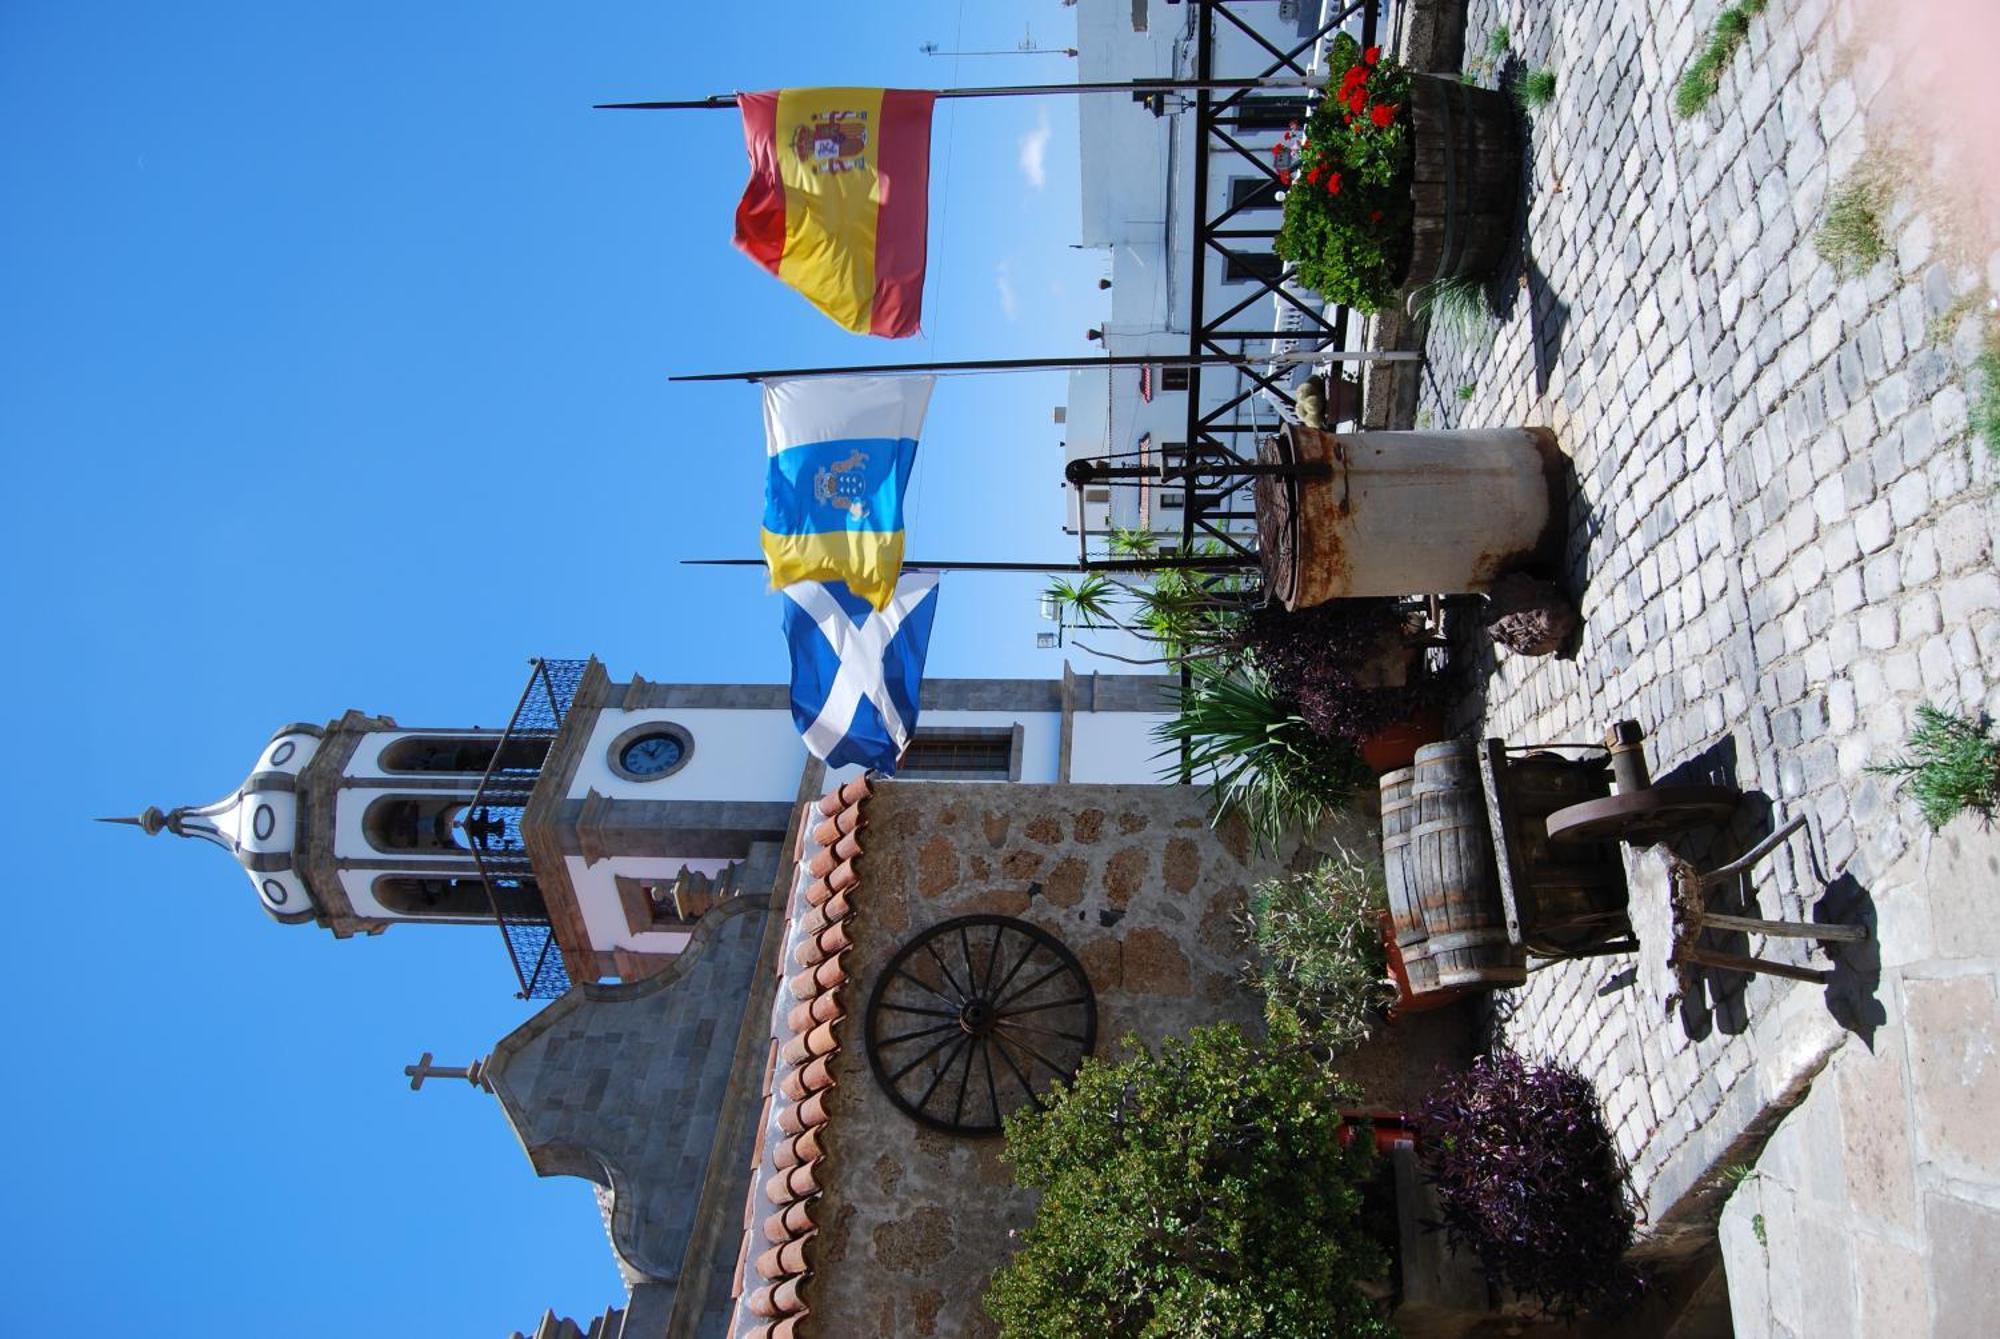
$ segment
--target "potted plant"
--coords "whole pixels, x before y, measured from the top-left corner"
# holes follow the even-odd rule
[[[1363,1041],[1379,1026],[1397,994],[1390,980],[1381,920],[1388,910],[1382,874],[1337,844],[1313,869],[1260,883],[1251,893],[1243,924],[1253,957],[1248,976],[1264,996],[1267,1023],[1274,1041],[1297,1040],[1330,1057]]]
[[[1590,1081],[1575,1070],[1552,1063],[1532,1064],[1510,1051],[1481,1057],[1466,1071],[1448,1076],[1429,1094],[1416,1114],[1419,1142],[1452,1247],[1476,1255],[1490,1280],[1536,1300],[1548,1311],[1568,1317],[1581,1310],[1616,1310],[1634,1297],[1638,1280],[1623,1258],[1633,1240],[1637,1216],[1625,1169]]]
[[[1378,773],[1409,765],[1417,748],[1442,736],[1441,686],[1421,676],[1420,650],[1401,611],[1392,599],[1337,599],[1293,611],[1269,605],[1242,617],[1236,641],[1317,735],[1352,740],[1371,769]]]
[[[1299,280],[1341,306],[1370,313],[1391,305],[1398,290],[1453,278],[1488,276],[1502,263],[1513,219],[1522,151],[1515,110],[1505,95],[1455,80],[1417,73],[1342,34],[1329,50],[1327,89],[1301,129],[1289,130],[1274,152],[1285,189],[1284,219],[1273,249],[1293,264]]]

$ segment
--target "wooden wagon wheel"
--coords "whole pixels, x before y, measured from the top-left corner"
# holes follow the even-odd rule
[[[873,1074],[892,1103],[923,1125],[957,1135],[999,1134],[1004,1117],[1026,1103],[1040,1108],[1039,1094],[1053,1082],[1069,1082],[1096,1042],[1097,1020],[1094,994],[1079,962],[1059,940],[1034,925],[991,914],[962,917],[931,927],[904,944],[877,977],[864,1016],[866,1049]]]
[[[1620,841],[1635,845],[1653,845],[1681,832],[1727,821],[1738,804],[1741,792],[1729,786],[1667,783],[1571,805],[1548,815],[1547,832],[1553,841],[1568,843]]]

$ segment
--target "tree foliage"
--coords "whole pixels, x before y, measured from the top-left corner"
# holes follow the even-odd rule
[[[1073,1084],[1040,1112],[1025,1111],[1007,1119],[1007,1156],[1019,1182],[1043,1193],[1021,1252],[997,1274],[985,1301],[1006,1339],[1320,1339],[1393,1335],[1357,1284],[1382,1275],[1386,1262],[1361,1225],[1359,1184],[1372,1166],[1371,1140],[1340,1144],[1342,1090],[1325,1070],[1302,1052],[1261,1050],[1224,1024],[1162,1043],[1157,1055],[1128,1038],[1130,1057],[1118,1065],[1088,1059]]]

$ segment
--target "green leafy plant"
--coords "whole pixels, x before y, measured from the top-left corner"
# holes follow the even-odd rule
[[[1005,1157],[1020,1184],[1040,1191],[1040,1202],[1019,1252],[995,1276],[984,1301],[1005,1339],[1239,1339],[1389,1339],[1394,1333],[1361,1286],[1384,1275],[1387,1262],[1363,1226],[1361,1187],[1374,1168],[1370,1139],[1342,1143],[1339,1104],[1353,1099],[1303,1052],[1259,1049],[1227,1025],[1201,1028],[1152,1052],[1127,1039],[1128,1058],[1115,1064],[1087,1058],[1073,1083],[1036,1109],[1007,1118]]]
[[[1933,830],[1941,829],[1961,812],[1972,810],[1990,821],[2000,803],[2000,739],[1995,739],[1990,722],[1947,713],[1925,702],[1916,708],[1916,724],[1909,737],[1909,756],[1866,769],[1870,772],[1897,778],[1915,798],[1923,818]]]
[[[1760,1213],[1753,1215],[1750,1225],[1752,1233],[1755,1239],[1761,1247],[1768,1247],[1767,1231],[1764,1216]]]
[[[1521,104],[1528,109],[1539,109],[1553,102],[1557,89],[1557,77],[1552,69],[1542,68],[1523,74],[1516,86],[1516,95]]]
[[[1241,610],[1233,597],[1242,587],[1241,577],[1193,568],[1165,566],[1118,580],[1098,572],[1076,578],[1054,577],[1044,589],[1043,598],[1057,608],[1066,622],[1080,629],[1118,628],[1146,642],[1157,654],[1135,664],[1178,664],[1198,657],[1231,661]],[[1162,548],[1150,532],[1119,529],[1113,533],[1107,545],[1112,556],[1141,559],[1179,552]],[[1218,555],[1221,547],[1209,542],[1195,552]],[[1084,649],[1112,659],[1133,660],[1079,644]]]
[[[1401,65],[1341,34],[1328,54],[1328,92],[1312,109],[1302,135],[1289,130],[1274,151],[1285,188],[1284,218],[1273,249],[1292,264],[1299,280],[1340,305],[1371,313],[1389,304],[1409,260],[1411,208],[1407,186],[1410,158],[1407,103],[1411,78]]]
[[[1477,388],[1475,383],[1468,383],[1459,386],[1455,392],[1456,398],[1462,402],[1469,403],[1475,398]]]
[[[1412,314],[1428,318],[1432,325],[1467,341],[1476,339],[1489,330],[1491,321],[1486,299],[1484,280],[1470,276],[1447,276],[1415,288],[1406,299],[1406,306]]]
[[[1180,694],[1178,714],[1154,727],[1153,737],[1165,746],[1159,756],[1169,760],[1162,774],[1170,779],[1181,776],[1183,750],[1189,776],[1208,785],[1216,824],[1240,814],[1260,848],[1275,847],[1286,833],[1310,828],[1373,777],[1353,744],[1345,739],[1320,737],[1254,666],[1240,666],[1234,673],[1205,661],[1190,663],[1193,683]]]
[[[1395,1000],[1395,989],[1389,981],[1380,919],[1388,904],[1381,872],[1337,844],[1313,870],[1258,884],[1250,896],[1246,924],[1253,959],[1249,976],[1265,996],[1267,1018],[1273,1038],[1296,1038],[1329,1055],[1363,1041],[1373,1030],[1380,1012]]]
[[[1739,1163],[1730,1165],[1722,1169],[1721,1176],[1734,1189],[1756,1178],[1761,1174],[1750,1164]]]
[[[1675,109],[1684,119],[1700,114],[1720,87],[1721,74],[1747,39],[1750,18],[1765,11],[1767,0],[1741,0],[1738,4],[1724,9],[1717,17],[1709,39],[1676,86]]]
[[[1813,239],[1818,253],[1842,275],[1851,275],[1867,269],[1888,252],[1881,218],[1890,203],[1890,192],[1885,182],[1873,172],[1851,173],[1833,194],[1823,223]]]

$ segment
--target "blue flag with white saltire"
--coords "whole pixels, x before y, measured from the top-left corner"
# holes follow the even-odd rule
[[[792,658],[791,710],[808,750],[831,766],[858,764],[892,774],[916,727],[921,677],[936,606],[937,573],[907,573],[898,580],[885,607],[879,611],[841,582],[804,581],[784,587],[784,627]]]

